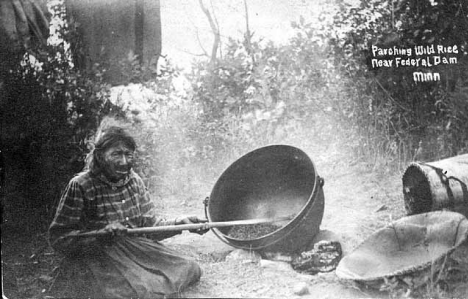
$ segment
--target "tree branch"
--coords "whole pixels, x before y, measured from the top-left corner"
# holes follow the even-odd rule
[[[245,17],[246,23],[246,32],[245,36],[246,44],[247,51],[251,57],[252,61],[252,63],[255,63],[254,53],[253,52],[251,42],[251,34],[249,24],[249,18],[248,11],[247,0],[244,0]]]
[[[211,14],[207,8],[204,5],[202,0],[199,0],[199,4],[202,10],[206,16],[208,20],[214,36],[214,40],[211,53],[211,58],[210,62],[212,66],[213,66],[216,60],[216,58],[220,41],[220,35],[219,30],[212,18]]]

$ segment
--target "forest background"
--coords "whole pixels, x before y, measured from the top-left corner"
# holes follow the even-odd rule
[[[120,62],[126,74],[127,89],[117,89],[105,82],[106,65],[97,65],[86,71],[76,69],[70,61],[70,49],[64,41],[29,50],[23,61],[5,80],[6,96],[1,100],[2,122],[2,153],[5,159],[7,177],[2,191],[3,217],[2,231],[5,227],[24,234],[44,232],[52,220],[62,190],[71,177],[82,169],[86,155],[92,147],[92,141],[100,125],[117,122],[128,127],[139,141],[137,169],[156,198],[190,198],[202,201],[224,169],[240,156],[263,145],[278,143],[295,145],[310,154],[328,152],[336,154],[335,159],[345,159],[349,165],[365,163],[370,171],[401,171],[412,160],[428,161],[436,160],[468,152],[468,3],[462,0],[452,1],[446,0],[398,1],[378,0],[349,2],[337,0],[320,2],[317,10],[307,11],[290,25],[293,35],[288,41],[280,44],[263,38],[250,29],[247,16],[243,38],[224,38],[216,42],[216,24],[212,27],[213,41],[212,48],[191,63],[189,71],[180,69],[169,60],[161,57],[157,68],[142,68],[133,54]],[[414,68],[370,68],[371,46],[404,48],[432,44],[459,47],[455,65],[440,65],[431,69],[441,74],[441,82],[415,82],[412,75]],[[56,34],[68,42],[76,42],[77,36],[72,27],[63,22],[65,11],[61,5],[53,5],[53,9],[58,17]],[[205,8],[216,20],[216,12],[207,4]]]

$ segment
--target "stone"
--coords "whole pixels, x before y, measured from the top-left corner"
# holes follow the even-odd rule
[[[309,293],[309,291],[307,283],[303,282],[302,282],[295,284],[293,288],[293,293],[300,296],[305,295]]]

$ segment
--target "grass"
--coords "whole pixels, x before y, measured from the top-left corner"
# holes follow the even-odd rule
[[[450,271],[455,262],[447,255],[441,260],[434,261],[429,268],[406,275],[398,277],[394,277],[387,279],[381,289],[388,292],[389,298],[430,298],[434,299],[455,298],[466,298],[467,294],[463,294],[463,290],[456,291],[457,287],[468,283],[468,268],[458,272]]]

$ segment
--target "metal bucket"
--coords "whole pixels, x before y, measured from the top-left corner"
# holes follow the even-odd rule
[[[255,150],[243,156],[227,168],[217,181],[206,203],[205,212],[209,221],[213,222],[294,216],[290,220],[279,223],[278,229],[259,238],[245,239],[232,238],[228,235],[230,228],[214,228],[213,231],[219,239],[234,247],[250,250],[289,252],[298,251],[308,245],[319,231],[324,211],[323,179],[318,176],[312,161],[304,152],[295,147],[283,145],[272,145]]]

